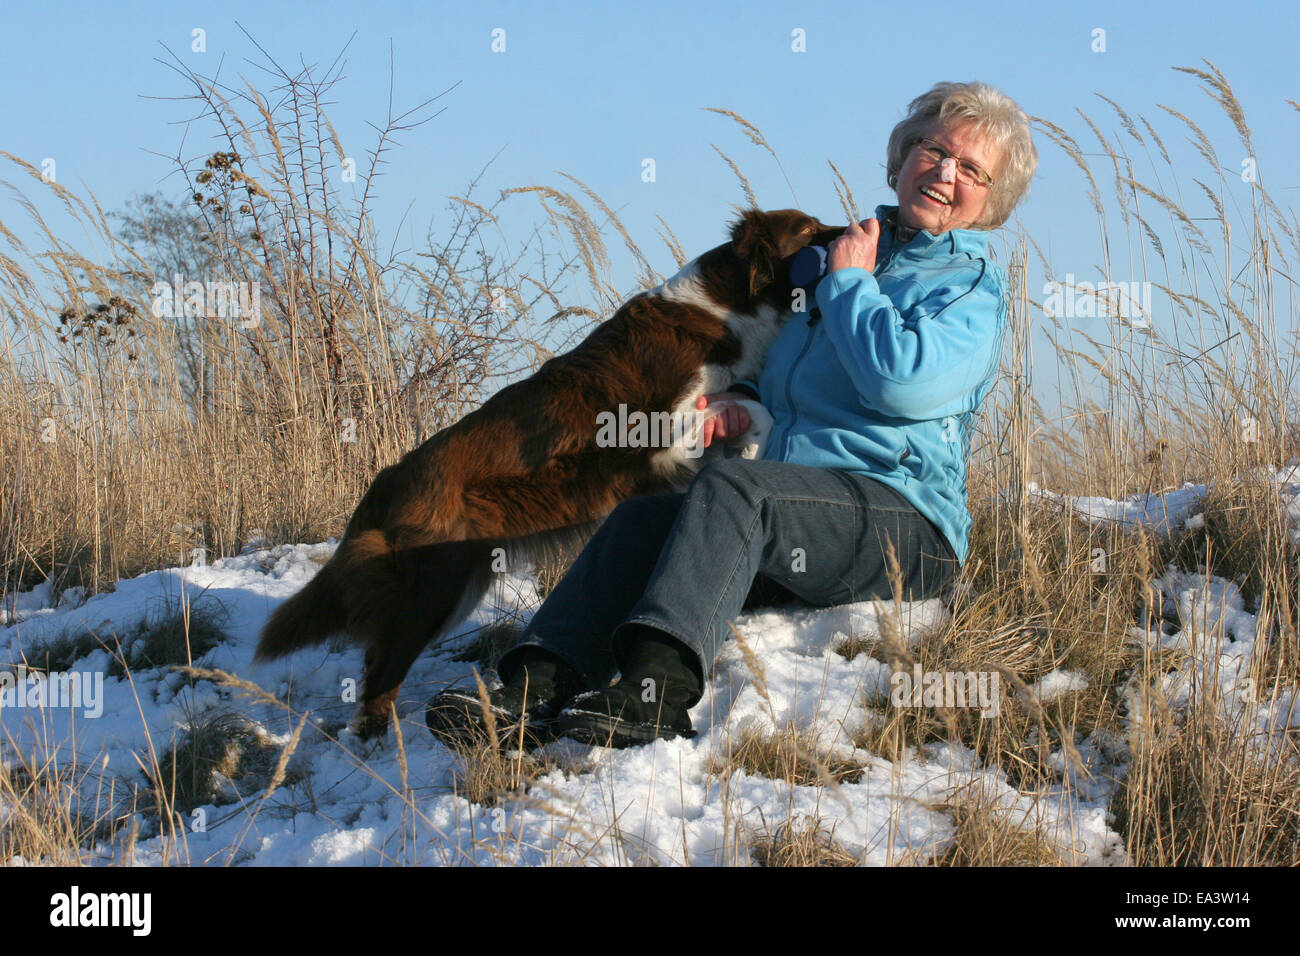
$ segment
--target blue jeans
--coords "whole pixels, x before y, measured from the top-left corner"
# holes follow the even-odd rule
[[[523,648],[537,646],[559,657],[595,688],[607,686],[619,671],[620,641],[642,624],[672,636],[698,654],[701,675],[707,674],[729,634],[728,623],[748,607],[796,602],[824,606],[893,596],[885,554],[891,541],[902,573],[904,600],[934,597],[959,568],[952,551],[940,531],[895,490],[864,475],[774,461],[726,459],[707,464],[684,493],[652,495],[623,501],[610,515],[536,613],[520,641],[498,664],[499,674],[508,682]]]

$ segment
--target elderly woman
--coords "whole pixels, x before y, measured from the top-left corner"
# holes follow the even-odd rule
[[[1027,118],[1010,98],[983,83],[940,83],[915,100],[888,140],[887,180],[899,204],[884,207],[833,242],[810,320],[788,322],[770,349],[760,381],[701,399],[701,405],[722,403],[724,411],[707,426],[705,442],[738,436],[749,424],[734,398],[757,396],[776,418],[763,461],[722,460],[704,467],[686,492],[631,499],[616,508],[533,618],[520,643],[498,665],[504,684],[488,696],[498,726],[520,728],[532,743],[559,734],[614,747],[694,734],[688,711],[702,696],[705,677],[729,633],[729,623],[746,607],[797,600],[823,606],[892,596],[889,554],[896,556],[905,599],[934,597],[966,560],[970,525],[965,486],[970,429],[998,370],[1006,313],[1004,272],[987,256],[987,231],[1003,224],[1026,190],[1038,161]],[[426,718],[432,731],[450,739],[481,733],[485,715],[476,693],[452,690],[431,700]]]

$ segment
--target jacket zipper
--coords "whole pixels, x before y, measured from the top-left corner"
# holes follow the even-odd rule
[[[810,319],[807,328],[805,340],[799,353],[788,371],[785,390],[787,405],[790,410],[790,418],[782,439],[781,461],[787,457],[789,438],[797,422],[798,413],[793,401],[792,390],[792,384],[794,375],[799,363],[810,349],[812,337],[815,332],[815,323]]]
[[[793,402],[792,389],[793,378],[798,366],[811,347],[811,341],[816,329],[817,322],[820,317],[819,311],[815,307],[810,313],[805,341],[798,355],[792,363],[788,372],[785,390],[787,406],[790,410],[790,419],[782,437],[781,460],[785,459],[788,453],[788,443],[798,419],[798,411]],[[889,254],[884,263],[878,263],[872,274],[876,277],[889,266],[897,256],[903,244],[894,242]]]

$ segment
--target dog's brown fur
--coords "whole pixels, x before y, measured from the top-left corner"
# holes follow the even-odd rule
[[[365,738],[383,733],[402,681],[424,646],[470,611],[488,585],[494,549],[506,547],[512,557],[542,555],[564,535],[582,537],[621,500],[678,486],[691,475],[666,471],[654,448],[603,448],[596,446],[597,414],[626,406],[649,413],[677,409],[697,395],[756,372],[764,350],[791,306],[788,259],[805,245],[826,242],[840,233],[795,210],[748,211],[731,227],[731,241],[704,254],[693,265],[704,304],[660,288],[634,296],[572,351],[547,361],[532,377],[502,389],[482,406],[379,473],[358,506],[333,557],[303,589],[278,608],[265,627],[257,649],[257,660],[279,657],[344,630],[367,647],[359,733]],[[743,322],[772,324],[750,336]]]

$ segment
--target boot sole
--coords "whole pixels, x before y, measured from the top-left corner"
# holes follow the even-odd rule
[[[698,736],[693,729],[679,728],[662,724],[647,724],[625,720],[605,713],[578,711],[565,711],[554,723],[554,733],[596,746],[619,748],[641,745],[662,739],[693,738]]]
[[[448,745],[457,744],[475,746],[488,744],[490,737],[482,711],[469,707],[462,709],[453,705],[425,710],[426,725],[434,737]],[[555,740],[554,719],[541,720],[523,715],[522,743],[526,749],[535,749]],[[515,749],[520,742],[520,716],[494,710],[498,743],[503,751]]]

